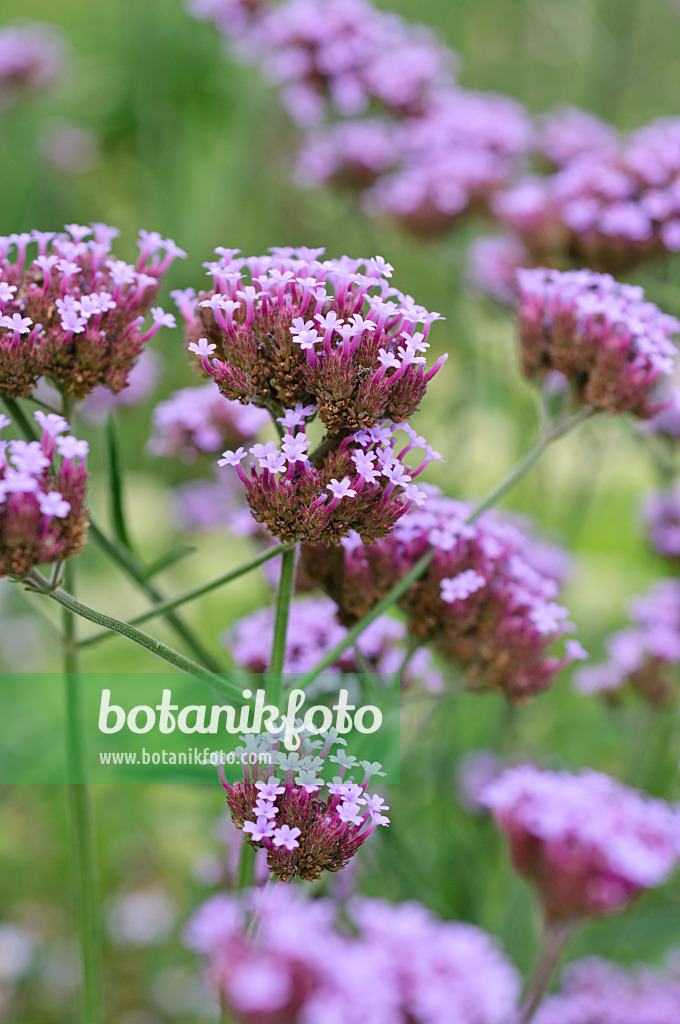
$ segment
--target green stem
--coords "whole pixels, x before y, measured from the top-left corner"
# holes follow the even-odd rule
[[[285,663],[286,641],[290,609],[294,588],[297,550],[295,543],[282,554],[280,577],[277,598],[272,649],[266,686],[268,702],[277,705],[280,698],[283,668]]]
[[[69,782],[67,786],[71,815],[71,870],[75,894],[76,911],[80,940],[80,951],[82,968],[81,1009],[83,1024],[97,1024],[102,1020],[101,1007],[101,948],[93,835],[88,787],[85,781],[85,764],[75,618],[71,610],[64,608],[63,617],[64,674],[66,691],[68,771]],[[70,590],[75,589],[75,572],[72,560],[68,560],[64,569],[65,580]]]
[[[250,888],[254,885],[255,875],[255,864],[256,852],[246,840],[244,835],[242,841],[237,870],[236,887],[239,891],[245,889]]]
[[[130,625],[138,625],[160,615],[165,615],[169,611],[194,600],[252,571],[276,556],[285,552],[290,549],[285,545],[281,544],[270,549],[249,562],[206,583],[187,590],[173,598],[161,602],[145,612],[128,621]],[[83,647],[89,646],[112,636],[107,629],[80,640],[78,646]]]
[[[431,549],[420,558],[403,578],[395,584],[377,604],[348,630],[344,638],[317,663],[311,670],[304,674],[296,684],[300,688],[304,689],[314,681],[320,673],[332,666],[345,650],[352,645],[368,626],[397,603],[413,583],[417,581],[427,569],[434,557],[435,549]],[[466,523],[472,523],[485,511],[490,508],[525,476],[528,471],[537,461],[549,445],[592,414],[592,409],[586,408],[576,415],[557,423],[540,438],[518,462],[504,479],[481,500],[466,519]]]
[[[131,578],[151,599],[154,603],[159,604],[164,600],[162,594],[146,577],[146,568],[133,553],[110,540],[91,519],[90,521],[90,533],[97,546]],[[214,673],[219,673],[222,667],[203,646],[181,619],[172,612],[167,612],[165,616],[167,622],[200,660]]]
[[[34,570],[26,579],[37,592],[53,600],[69,611],[121,635],[143,647],[182,671],[198,677],[212,685],[223,694],[227,694],[242,703],[242,692],[234,683],[177,652],[160,641],[129,624],[90,607],[81,602],[62,588],[50,589],[46,579]]]

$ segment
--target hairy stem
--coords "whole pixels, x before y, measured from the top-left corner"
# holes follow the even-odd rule
[[[276,705],[280,698],[283,668],[285,662],[286,644],[290,607],[294,590],[296,563],[297,545],[292,545],[282,554],[281,563],[281,570],[277,598],[272,649],[266,688],[268,701]]]
[[[34,570],[26,579],[36,591],[53,600],[69,611],[99,625],[115,632],[138,644],[180,670],[196,676],[209,683],[223,694],[227,694],[242,703],[242,693],[238,686],[226,678],[193,661],[151,636],[131,625],[99,611],[81,602],[62,588],[50,589],[46,579]]]
[[[109,539],[90,517],[89,533],[95,543],[105,555],[128,575],[147,595],[156,604],[164,600],[162,594],[147,578],[147,568],[131,551]],[[213,672],[218,673],[221,667],[180,618],[170,611],[165,614],[167,622],[195,655]],[[11,417],[19,426],[27,440],[37,440],[37,434],[34,426],[26,416],[19,402],[14,399],[3,397],[3,401]]]
[[[145,612],[129,620],[129,625],[138,625],[192,601],[254,570],[271,559],[289,550],[288,546],[281,544],[270,549],[249,562],[204,584],[199,585],[186,591],[174,597],[161,602]],[[103,640],[112,635],[107,629],[79,641],[79,647],[89,646]]]
[[[146,578],[146,568],[134,554],[108,538],[91,519],[90,524],[90,534],[97,545],[108,558],[116,564],[157,604],[161,603],[164,599],[161,592]],[[166,621],[199,659],[213,672],[218,673],[221,667],[180,618],[171,611],[165,613]]]

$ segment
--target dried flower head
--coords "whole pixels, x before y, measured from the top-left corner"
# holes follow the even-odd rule
[[[116,394],[123,389],[144,345],[162,326],[175,327],[175,318],[158,307],[151,308],[152,325],[146,329],[142,323],[157,294],[162,276],[175,257],[186,255],[170,240],[164,240],[156,233],[140,232],[140,256],[135,267],[111,256],[111,243],[118,230],[97,223],[89,227],[73,224],[66,226],[67,235],[35,231],[0,238],[0,393],[18,398],[30,394],[40,377],[48,377],[63,394],[82,399],[101,384]],[[39,254],[31,260],[27,252],[35,243]]]
[[[319,878],[324,871],[335,872],[344,867],[378,825],[389,825],[388,807],[380,796],[367,794],[366,789],[371,777],[383,775],[380,763],[361,762],[340,750],[335,754],[329,754],[333,746],[347,743],[334,729],[313,740],[305,734],[298,751],[280,753],[271,734],[248,738],[237,752],[272,755],[269,764],[244,766],[244,781],[230,784],[220,769],[220,777],[227,794],[227,803],[234,822],[254,848],[266,848],[269,871],[285,882],[298,876],[311,881]],[[336,773],[328,782],[322,774],[334,764]],[[344,773],[355,769],[361,782]]]
[[[585,270],[562,272],[539,268],[519,270],[519,323],[523,368],[529,378],[542,378],[555,369],[569,379],[575,402],[613,413],[629,412],[643,419],[652,417],[663,404],[659,396],[659,382],[673,373],[677,350],[670,337],[680,329],[680,322],[646,301],[641,287],[618,283],[609,275]]]
[[[62,417],[37,411],[34,416],[42,429],[41,441],[0,441],[0,576],[24,577],[36,566],[62,560],[77,554],[82,550],[86,538],[88,515],[85,503],[88,474],[86,470],[87,442],[65,435],[70,426]],[[10,421],[0,414],[0,430],[10,425]]]
[[[677,808],[637,792],[605,774],[589,771],[578,773],[541,771],[528,764],[508,770],[486,788],[481,799],[491,810],[498,826],[508,836],[514,868],[538,889],[548,921],[557,922],[610,914],[625,908],[640,891],[663,884],[670,875],[680,855],[680,814]]]

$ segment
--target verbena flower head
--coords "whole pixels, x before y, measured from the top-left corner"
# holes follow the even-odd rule
[[[610,275],[585,270],[562,272],[539,268],[519,270],[519,325],[523,366],[528,378],[542,378],[551,370],[558,370],[570,381],[574,398],[577,403],[613,413],[630,412],[643,419],[653,417],[662,404],[659,398],[659,382],[673,373],[677,351],[670,337],[680,329],[680,322],[646,301],[641,288],[615,281]]]
[[[528,764],[507,770],[482,793],[482,800],[491,810],[497,824],[509,840],[514,868],[537,888],[549,921],[564,921],[609,914],[624,909],[640,891],[660,885],[670,876],[680,855],[680,811],[664,802],[648,797],[599,772],[585,771],[578,773],[541,771]]]
[[[632,625],[611,635],[606,643],[608,658],[606,662],[582,669],[574,678],[575,689],[584,694],[598,694],[610,701],[618,698],[627,685],[653,704],[665,703],[675,692],[677,667],[680,663],[680,581],[669,579],[657,582],[649,593],[631,604]]]
[[[362,899],[350,903],[349,912],[353,933],[338,920],[337,907],[328,899],[303,900],[294,888],[279,886],[251,896],[249,905],[233,896],[218,895],[200,907],[187,928],[185,943],[206,958],[208,978],[230,1015],[248,1024],[269,1020],[298,1024],[320,1020],[341,1024],[447,1024],[504,1024],[514,1016],[519,992],[519,974],[487,934],[471,925],[440,921],[415,902],[394,907],[380,900]]]
[[[283,672],[288,673],[302,673],[313,668],[324,655],[345,638],[347,631],[337,620],[337,606],[328,598],[311,597],[291,604]],[[270,608],[260,609],[235,623],[223,637],[223,642],[238,665],[252,672],[261,673],[268,671],[274,624],[274,611]],[[366,663],[378,674],[389,675],[397,671],[403,660],[405,651],[406,628],[402,622],[389,616],[382,616],[373,622],[359,637],[356,644]],[[429,652],[423,649],[410,661],[401,686],[411,685],[422,680],[427,688],[436,691],[442,688],[441,678],[432,666]],[[330,669],[352,674],[360,670],[354,649],[352,645],[342,653]]]
[[[39,412],[34,415],[42,430],[41,441],[28,442],[20,440],[0,441],[0,576],[24,577],[36,566],[53,562],[78,554],[84,546],[87,531],[86,486],[88,476],[86,468],[87,443],[68,435],[69,425],[61,416]],[[10,425],[8,418],[0,415],[0,431]]]
[[[494,199],[494,211],[503,223],[517,232],[537,263],[563,266],[565,261],[615,273],[630,269],[661,254],[680,251],[680,117],[657,120],[634,132],[618,147],[605,143],[604,134],[600,145],[588,147],[563,164],[556,173],[545,178],[532,175],[520,180],[515,186]]]
[[[243,781],[230,784],[221,769],[220,777],[227,794],[227,803],[234,823],[253,847],[266,849],[268,869],[281,880],[289,881],[298,876],[311,881],[319,878],[324,871],[335,872],[344,867],[375,829],[389,824],[388,807],[382,798],[367,792],[368,783],[373,776],[384,774],[379,763],[361,762],[341,750],[331,755],[333,746],[347,743],[333,730],[313,740],[307,735],[296,752],[279,752],[273,736],[248,737],[240,751],[271,754],[270,764],[245,765]]]
[[[316,413],[331,432],[343,433],[373,426],[385,416],[399,422],[414,414],[432,378],[444,361],[443,356],[428,373],[425,368],[430,325],[441,316],[429,312],[389,284],[392,269],[382,258],[322,260],[323,250],[280,248],[265,256],[237,260],[234,250],[216,250],[219,259],[206,265],[215,285],[212,291],[201,293],[195,303],[187,297],[181,306],[192,342],[189,347],[226,397],[272,409],[281,414],[298,406],[311,407],[306,417]]]
[[[675,972],[664,973],[642,966],[623,966],[595,958],[590,958],[569,965],[564,971],[559,992],[544,1001],[534,1019],[536,1024],[640,1024],[647,1021],[654,1024],[675,1024],[680,1015],[680,978]]]
[[[372,543],[386,535],[402,515],[413,505],[423,504],[427,496],[413,480],[433,459],[442,459],[408,424],[396,424],[386,421],[367,430],[360,430],[325,450],[322,444],[315,456],[305,430],[305,417],[314,413],[313,405],[303,407],[298,403],[295,410],[287,410],[279,420],[285,422],[288,430],[278,446],[272,441],[252,446],[248,452],[253,458],[244,470],[241,464],[248,456],[244,447],[225,451],[218,465],[235,469],[246,489],[246,499],[256,521],[264,525],[271,534],[286,542],[300,540],[313,544],[335,545],[353,530],[367,543]],[[425,453],[414,468],[403,460],[415,448]],[[401,432],[406,432],[407,441],[400,441]]]
[[[11,102],[17,93],[24,91],[40,93],[55,85],[65,74],[66,46],[63,36],[54,24],[27,23],[19,25],[12,25],[0,29],[0,110]]]
[[[431,643],[466,669],[468,686],[478,690],[498,690],[516,701],[540,692],[553,684],[557,672],[584,653],[576,641],[568,641],[562,658],[548,656],[549,647],[572,629],[566,609],[557,604],[558,582],[533,565],[532,540],[513,524],[495,513],[486,512],[472,524],[465,522],[473,509],[465,504],[432,494],[423,508],[414,507],[399,520],[391,534],[378,544],[362,545],[360,538],[351,534],[337,550],[305,548],[304,567],[311,578],[319,580],[338,605],[343,621],[350,623],[363,616],[427,551],[435,551],[431,565],[400,602],[408,617],[408,629],[412,638],[421,643]]]
[[[112,256],[111,243],[118,230],[97,223],[89,227],[70,224],[64,234],[37,231],[0,238],[0,394],[22,397],[31,393],[39,377],[48,377],[63,394],[82,399],[100,384],[116,394],[123,389],[144,345],[162,326],[175,326],[174,317],[153,304],[164,272],[177,255],[185,256],[173,242],[149,232],[140,232],[140,256],[134,267]],[[151,326],[143,326],[144,316],[151,307]]]
[[[225,399],[212,382],[200,387],[186,388],[176,392],[155,407],[152,418],[152,434],[148,444],[149,449],[154,455],[181,458],[189,463],[229,445],[236,446],[253,441],[270,421],[267,412],[254,406],[244,406],[237,402]]]

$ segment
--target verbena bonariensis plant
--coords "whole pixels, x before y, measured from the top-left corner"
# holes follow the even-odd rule
[[[100,223],[87,227],[71,223],[63,235],[38,231],[11,235],[0,239],[0,394],[11,397],[29,396],[40,377],[50,378],[62,394],[80,400],[101,384],[115,393],[123,389],[144,345],[163,326],[175,326],[174,317],[158,307],[152,307],[152,326],[143,328],[143,319],[157,295],[162,276],[177,255],[186,255],[172,242],[155,233],[141,232],[139,259],[135,267],[111,256],[111,243],[118,231]],[[37,245],[35,258],[27,251]]]
[[[283,672],[293,676],[313,668],[322,657],[345,639],[347,630],[337,620],[338,607],[332,599],[320,597],[309,597],[291,604]],[[343,650],[332,669],[354,676],[364,668],[390,679],[403,665],[406,652],[407,630],[403,623],[391,616],[383,616],[372,623],[356,641],[356,647]],[[221,639],[237,664],[250,672],[265,673],[269,668],[270,651],[274,630],[274,611],[270,608],[262,608],[233,624]],[[401,688],[411,687],[421,682],[431,692],[442,692],[443,681],[426,648],[410,655],[399,680]],[[331,681],[336,681],[338,676],[331,676]]]
[[[536,1014],[535,1024],[615,1024],[637,1024],[645,1019],[652,1020],[657,1024],[673,1024],[680,1012],[680,979],[676,965],[670,963],[666,971],[652,970],[641,966],[625,967],[594,957],[574,963],[564,970],[560,990],[555,995],[548,997]]]
[[[680,330],[680,322],[646,300],[642,288],[617,282],[611,276],[586,270],[562,272],[539,268],[518,271],[519,297],[519,325],[523,367],[528,377],[540,379],[553,370],[562,373],[570,383],[574,402],[615,413],[631,412],[644,420],[653,417],[665,404],[659,384],[673,374],[677,352],[671,336]]]
[[[376,899],[358,898],[349,904],[349,927],[339,919],[337,908],[330,900],[301,901],[289,888],[281,886],[250,896],[247,905],[228,895],[217,896],[202,905],[189,923],[184,941],[204,958],[208,980],[225,1012],[246,1024],[262,1021],[302,1022],[325,1020],[347,1024],[378,1024],[387,1020],[396,1024],[443,1024],[453,1019],[462,1024],[504,1024],[515,1015],[519,990],[519,973],[486,933],[470,924],[440,921],[415,901],[398,907]]]
[[[164,601],[127,539],[115,457],[111,459],[116,539],[91,528],[97,542],[149,594],[155,606],[126,623],[76,599],[69,549],[56,543],[72,517],[85,516],[85,447],[64,433],[77,398],[104,381],[112,392],[123,388],[140,349],[156,329],[171,320],[157,307],[154,326],[144,333],[138,319],[154,299],[161,275],[178,247],[145,234],[137,269],[108,257],[111,228],[86,242],[89,229],[71,225],[69,237],[34,236],[43,251],[28,267],[24,251],[32,236],[14,236],[1,266],[5,325],[5,401],[26,438],[9,443],[0,476],[0,556],[13,557],[4,524],[30,522],[31,556],[10,571],[34,591],[63,605],[66,682],[72,707],[78,704],[77,649],[117,632],[185,672],[200,676],[239,704],[244,695],[179,620],[170,620],[199,659],[195,662],[137,627],[211,591],[281,555],[276,611],[259,627],[261,645],[272,644],[258,662],[266,672],[266,698],[273,704],[280,698],[283,670],[294,665],[299,689],[309,688],[326,668],[357,668],[360,682],[383,654],[372,646],[385,613],[398,602],[406,612],[408,633],[401,663],[390,667],[402,680],[416,648],[430,644],[463,667],[474,689],[502,691],[515,703],[548,688],[561,668],[584,653],[574,640],[566,640],[564,655],[551,656],[550,646],[570,632],[567,610],[557,603],[561,570],[551,570],[518,524],[488,512],[554,441],[599,408],[649,418],[663,403],[657,384],[672,369],[671,321],[626,287],[580,275],[590,303],[584,313],[571,292],[556,356],[550,318],[552,277],[520,311],[522,330],[542,331],[540,369],[570,374],[574,401],[553,419],[546,399],[540,439],[490,494],[476,503],[455,503],[414,482],[428,464],[441,458],[409,424],[443,358],[425,370],[430,325],[439,318],[390,285],[391,269],[382,258],[325,260],[321,250],[273,249],[271,255],[242,260],[226,248],[206,267],[214,286],[198,296],[189,289],[176,294],[199,371],[213,380],[158,413],[157,438],[168,452],[194,457],[228,439],[221,463],[235,466],[256,521],[282,540],[243,566]],[[248,766],[242,782],[224,782],[230,814],[244,836],[237,888],[247,890],[253,881],[252,847],[266,852],[269,870],[275,878],[313,880],[345,866],[377,826],[387,824],[385,798],[365,791],[380,766],[329,751],[338,738],[328,734],[317,752],[308,736],[301,752],[280,753],[271,739],[245,741],[244,752],[274,754],[274,773]],[[441,932],[438,925],[421,968],[436,954],[442,985],[405,967],[388,976],[398,992],[397,1020],[443,1019],[471,991],[477,1021],[504,1024],[516,1001],[515,975],[502,971],[496,987],[512,996],[485,1003],[475,970],[455,973],[452,962],[476,947],[474,931]],[[87,1023],[100,1021],[94,880],[86,805],[81,796],[74,804],[79,849],[84,1003]],[[342,622],[325,636],[306,636],[313,649],[295,663],[296,626],[288,630],[298,540],[306,541],[306,575],[327,587]],[[62,408],[40,413],[41,441],[19,400],[43,374],[58,384]],[[675,861],[676,848],[665,870],[624,874],[608,892],[608,907],[623,906],[638,889],[660,882]],[[358,916],[355,926],[370,937],[371,955],[389,960],[392,936]],[[69,736],[76,788],[83,783],[82,741],[73,719]],[[241,463],[266,411],[279,438],[250,445],[250,466]],[[551,898],[551,914],[563,924],[554,893],[565,894],[556,873],[540,883]],[[102,626],[103,632],[78,641],[73,620],[76,614]],[[226,1007],[248,1019],[228,981],[218,981]],[[522,1018],[528,1020],[548,980],[543,966]],[[244,941],[256,948],[261,936],[256,909]],[[222,971],[231,961],[217,934],[214,956]],[[292,1022],[308,1005],[280,997]],[[599,911],[600,889],[576,910]],[[659,825],[657,863],[671,840]],[[601,838],[594,870],[606,862],[606,840]],[[49,581],[36,566],[51,562],[56,566]],[[339,766],[330,780],[320,774],[331,762]],[[551,969],[557,952],[553,942],[544,961]],[[603,371],[599,350],[615,353]],[[393,910],[394,929],[410,912]],[[410,467],[405,458],[416,450],[425,453]],[[18,387],[19,367],[31,369]],[[640,805],[626,802],[633,819]],[[113,317],[104,338],[103,317]],[[61,339],[59,360],[50,350]],[[366,1020],[366,998],[357,1012]],[[594,364],[580,362],[586,349]]]

